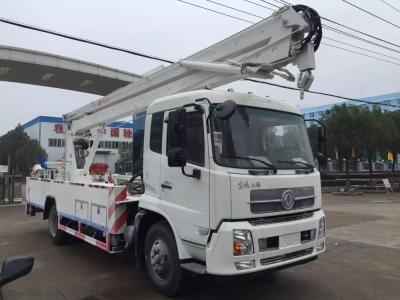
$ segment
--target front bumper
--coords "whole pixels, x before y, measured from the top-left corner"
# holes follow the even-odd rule
[[[236,275],[256,272],[265,270],[278,268],[315,257],[325,251],[325,237],[318,240],[318,235],[319,219],[325,215],[322,210],[317,210],[310,216],[306,218],[297,220],[256,225],[252,225],[248,221],[232,222],[226,222],[222,223],[218,231],[212,235],[210,242],[206,250],[206,272],[210,274],[219,275]],[[304,243],[290,243],[284,246],[280,241],[278,248],[269,250],[260,249],[259,240],[271,237],[278,237],[281,242],[281,236],[298,233],[311,230],[316,230],[315,239]],[[233,229],[241,229],[250,230],[252,235],[254,246],[254,254],[238,256],[234,256],[232,248],[233,240]],[[255,267],[241,270],[234,263],[255,261]]]

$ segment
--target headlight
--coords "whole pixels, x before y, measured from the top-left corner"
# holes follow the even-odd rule
[[[320,218],[319,222],[318,239],[320,239],[324,237],[325,237],[325,217],[321,217],[323,218]]]
[[[254,250],[252,236],[250,230],[233,230],[233,255],[236,256],[245,255],[249,255],[254,253]]]

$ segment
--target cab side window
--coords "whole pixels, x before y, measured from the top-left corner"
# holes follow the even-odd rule
[[[150,148],[153,152],[160,153],[161,155],[162,149],[162,140],[163,130],[164,112],[157,112],[152,115],[150,134]]]
[[[204,137],[203,116],[202,112],[196,111],[191,112],[187,112],[186,123],[186,147],[185,151],[187,162],[193,164],[201,166],[205,166],[205,148]],[[168,140],[167,142],[167,151],[171,148]]]

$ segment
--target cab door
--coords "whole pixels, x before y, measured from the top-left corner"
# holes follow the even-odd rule
[[[209,213],[210,205],[209,190],[210,186],[209,171],[209,161],[208,148],[206,134],[205,118],[202,112],[195,110],[187,113],[187,123],[186,132],[187,142],[185,146],[187,163],[183,170],[187,175],[183,174],[181,167],[169,167],[167,155],[168,151],[167,121],[164,123],[163,154],[161,160],[161,200],[178,233],[180,239],[184,241],[204,245],[206,245],[209,229]],[[194,172],[200,172],[200,178],[187,177]],[[168,121],[169,111],[165,115]]]

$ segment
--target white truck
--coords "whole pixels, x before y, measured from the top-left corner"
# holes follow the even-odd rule
[[[284,67],[291,63],[300,70],[297,86],[302,90],[310,88],[313,78],[311,71],[315,68],[314,52],[318,48],[322,33],[318,14],[309,7],[299,5],[283,7],[268,18],[212,46],[168,67],[144,74],[143,78],[64,116],[65,138],[65,162],[41,175],[27,178],[27,214],[31,216],[43,211],[43,219],[48,219],[50,236],[55,244],[62,244],[68,234],[88,242],[109,253],[129,252],[138,263],[144,263],[154,286],[165,295],[175,295],[181,288],[185,272],[219,275],[236,275],[286,267],[315,260],[325,249],[325,217],[321,207],[320,175],[315,165],[303,117],[298,108],[270,98],[211,89],[237,80],[249,78],[269,79],[276,75],[294,82],[294,76]],[[122,180],[116,175],[102,181],[89,171],[106,123],[134,114],[145,114],[142,172],[129,186],[118,183]]]

